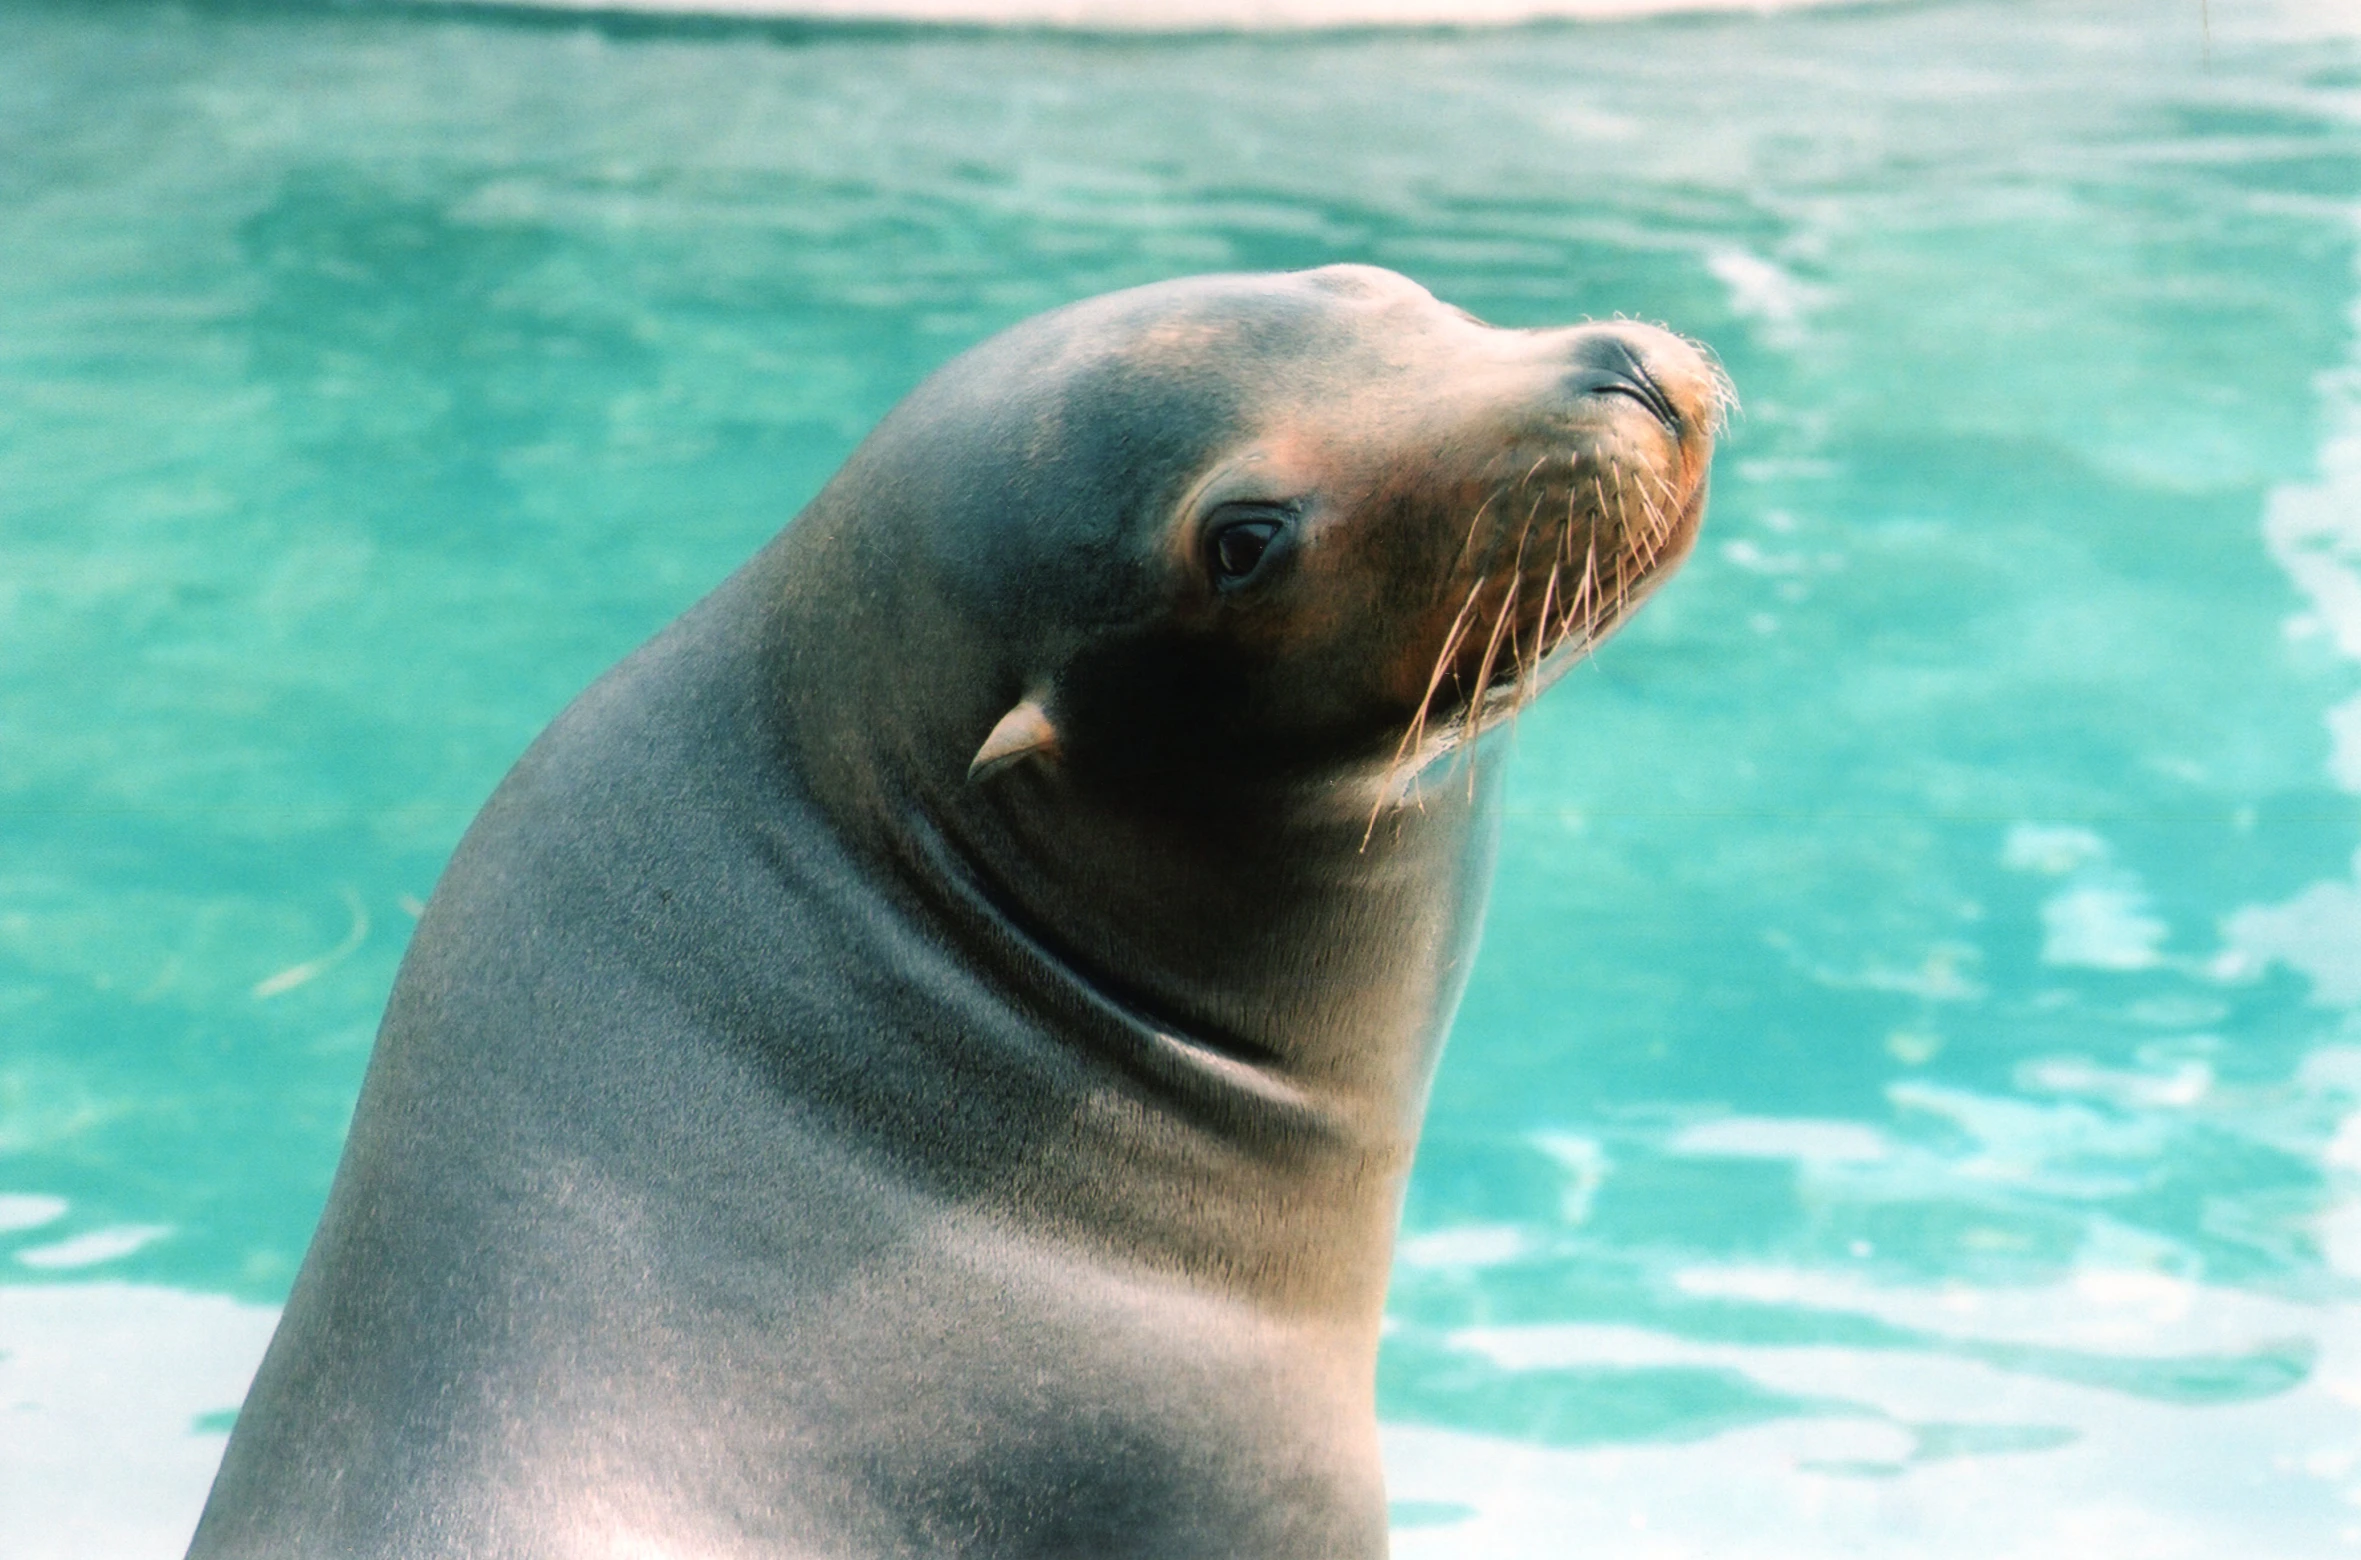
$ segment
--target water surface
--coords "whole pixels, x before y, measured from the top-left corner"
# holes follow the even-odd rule
[[[0,11],[0,1194],[0,1552],[30,1556],[174,1554],[325,1193],[377,1014],[419,903],[475,806],[560,704],[784,524],[871,423],[927,369],[993,329],[1070,298],[1187,271],[1376,261],[1504,325],[1622,313],[1667,321],[1718,348],[1744,393],[1698,558],[1621,639],[1520,723],[1500,886],[1411,1192],[1380,1381],[1402,1556],[2324,1556],[2361,1550],[2361,282],[2361,29],[2334,4],[1964,3],[1480,31],[1142,40],[29,0]]]

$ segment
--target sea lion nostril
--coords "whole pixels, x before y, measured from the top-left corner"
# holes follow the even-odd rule
[[[1567,379],[1568,386],[1583,395],[1619,395],[1643,406],[1677,436],[1683,431],[1683,419],[1667,392],[1648,371],[1640,354],[1617,336],[1597,336],[1585,342],[1581,360]]]
[[[1677,434],[1681,429],[1681,419],[1669,399],[1650,379],[1642,375],[1629,382],[1615,382],[1598,386],[1596,393],[1622,396],[1636,402],[1648,410],[1671,431]]]

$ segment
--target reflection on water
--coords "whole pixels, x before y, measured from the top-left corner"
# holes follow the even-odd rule
[[[312,1224],[402,938],[472,807],[561,700],[752,550],[919,372],[986,331],[1065,298],[1184,270],[1375,260],[1506,324],[1628,311],[1713,341],[1745,394],[1699,558],[1621,641],[1520,723],[1500,887],[1411,1194],[1380,1381],[1403,1556],[2324,1556],[2361,1550],[2361,328],[2361,44],[2336,5],[2215,6],[2210,38],[2126,0],[1972,3],[1497,33],[1151,42],[470,22],[220,9],[18,6],[0,23],[0,770],[0,1550],[14,1556],[172,1553]]]
[[[1388,1386],[1399,1555],[1659,1555],[2198,1556],[2361,1552],[2361,873],[2341,871],[2252,903],[2225,895],[2185,934],[2098,827],[2018,820],[1997,831],[1997,877],[1921,963],[1804,961],[1777,919],[1761,933],[1812,984],[1911,998],[1912,1021],[1888,1033],[1879,1105],[1845,1118],[1735,1114],[1733,1098],[1815,1097],[1805,1080],[1739,1080],[1687,1091],[1604,1090],[1586,1127],[1536,1134],[1518,1157],[1484,1145],[1492,1203],[1511,1169],[1566,1178],[1555,1219],[1446,1226],[1411,1235],[1400,1253]],[[2318,378],[2325,437],[2310,478],[2273,486],[2259,506],[2260,540],[2295,588],[2283,636],[2312,685],[2348,690],[2323,713],[2327,774],[2343,792],[2361,792],[2361,698],[2318,652],[2361,664],[2361,354]],[[2012,1003],[2025,1018],[2024,1040],[1945,1080],[1945,1034]],[[1987,933],[2016,899],[2016,979],[1986,958]],[[1648,1207],[1610,1233],[1596,1215],[1627,1171]],[[2201,784],[2252,756],[2231,751],[2166,771]],[[2237,801],[2215,825],[2252,841],[2258,804]],[[1741,1210],[1701,1239],[1699,1208]]]
[[[8,1555],[81,1560],[177,1556],[185,1547],[240,1398],[276,1322],[277,1308],[153,1286],[84,1282],[0,1288],[0,1533]]]

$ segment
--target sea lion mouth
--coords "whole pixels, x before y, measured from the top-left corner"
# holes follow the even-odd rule
[[[1562,668],[1606,638],[1687,552],[1697,519],[1694,492],[1681,492],[1651,463],[1609,453],[1577,452],[1539,457],[1512,491],[1489,505],[1495,515],[1523,513],[1513,525],[1503,516],[1484,555],[1471,557],[1446,591],[1461,598],[1429,677],[1430,696],[1445,696],[1449,713],[1480,715],[1504,701],[1526,702]]]
[[[1422,771],[1513,718],[1607,638],[1688,553],[1702,517],[1702,471],[1678,487],[1658,461],[1639,457],[1618,443],[1552,448],[1532,458],[1516,480],[1492,485],[1469,522],[1466,540],[1439,595],[1450,615],[1425,678],[1424,689],[1384,771],[1371,821],[1409,797]],[[1594,365],[1584,370],[1585,394],[1623,396],[1644,406],[1678,437],[1682,419],[1661,388],[1634,361],[1624,365]]]
[[[1469,493],[1474,511],[1436,596],[1434,651],[1419,698],[1386,770],[1379,808],[1401,798],[1426,766],[1513,717],[1614,631],[1688,554],[1702,519],[1707,455],[1736,399],[1727,378],[1705,349],[1653,327],[1582,328],[1571,342],[1556,384],[1571,403],[1548,430],[1531,429],[1493,459],[1492,476]],[[1625,400],[1647,411],[1657,426],[1644,435],[1629,423],[1596,421],[1599,401]]]

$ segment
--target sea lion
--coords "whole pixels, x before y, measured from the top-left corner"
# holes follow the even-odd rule
[[[1697,348],[1643,325],[1495,330],[1391,272],[1354,267],[1151,285],[1046,313],[956,358],[895,409],[804,512],[734,577],[583,694],[521,758],[453,855],[397,978],[326,1213],[226,1453],[192,1556],[1366,1557],[1387,1544],[1371,1380],[1391,1242],[1435,1057],[1467,972],[1489,874],[1492,765],[1473,746],[1614,627],[1688,550],[1700,518],[1723,381]]]

